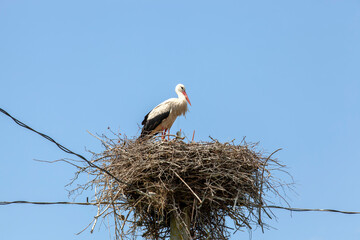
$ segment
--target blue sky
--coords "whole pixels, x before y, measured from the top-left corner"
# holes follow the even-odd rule
[[[295,180],[297,194],[289,193],[290,204],[294,207],[317,208],[330,208],[359,211],[360,125],[360,1],[354,1],[106,1],[4,1],[0,2],[0,106],[21,120],[38,130],[46,133],[74,151],[90,157],[86,150],[101,151],[101,143],[86,132],[108,134],[107,126],[130,136],[138,135],[143,116],[153,107],[165,99],[176,96],[174,90],[177,83],[185,84],[192,105],[186,118],[179,118],[172,127],[173,132],[180,128],[189,135],[196,129],[195,140],[208,140],[209,135],[222,141],[236,139],[240,142],[245,135],[248,141],[257,142],[267,152],[283,148],[277,156],[289,169]],[[4,116],[0,116],[0,141],[1,157],[0,180],[1,188],[0,201],[24,200],[35,201],[69,201],[65,187],[76,169],[63,163],[49,164],[34,161],[34,159],[53,160],[70,157],[40,137],[21,128]],[[79,236],[74,235],[85,227],[96,213],[96,208],[77,206],[48,206],[13,205],[0,207],[0,238],[9,240],[22,239],[109,239],[109,230],[103,225],[92,234],[86,231]],[[275,228],[262,233],[259,228],[252,233],[253,239],[316,240],[360,239],[360,217],[330,213],[291,213],[281,210],[273,210],[278,218],[267,222]],[[232,239],[249,239],[247,231],[233,235]],[[85,201],[86,194],[76,200]]]

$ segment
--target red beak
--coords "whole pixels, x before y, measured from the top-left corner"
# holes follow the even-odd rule
[[[191,106],[190,100],[189,99],[185,91],[181,92],[183,93],[187,101],[190,105]]]

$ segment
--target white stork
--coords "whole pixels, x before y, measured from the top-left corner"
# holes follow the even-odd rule
[[[170,132],[171,127],[178,116],[183,115],[187,112],[187,101],[191,106],[191,104],[185,90],[185,86],[183,84],[179,84],[175,87],[175,91],[179,98],[171,98],[161,103],[149,112],[144,118],[141,124],[144,125],[141,132],[139,139],[143,138],[150,135],[151,136],[162,132],[163,137],[166,133],[166,131]]]

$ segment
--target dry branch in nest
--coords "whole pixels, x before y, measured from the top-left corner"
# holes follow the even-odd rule
[[[94,154],[94,163],[108,171],[124,183],[120,183],[98,169],[86,167],[79,170],[94,177],[81,188],[95,187],[95,201],[99,203],[98,214],[95,218],[95,224],[99,217],[111,216],[110,221],[114,221],[116,239],[134,238],[138,232],[142,232],[142,237],[149,239],[167,239],[170,235],[170,221],[172,217],[185,228],[190,239],[228,239],[230,235],[229,230],[251,229],[255,226],[264,227],[263,216],[271,218],[272,214],[266,207],[269,202],[269,197],[274,195],[280,197],[279,189],[285,185],[271,175],[274,170],[283,170],[283,166],[273,159],[256,150],[256,144],[248,144],[244,141],[237,146],[234,142],[222,143],[215,140],[208,142],[193,142],[187,143],[174,139],[170,141],[159,141],[155,139],[141,142],[119,136],[115,140],[102,137],[102,142],[106,149],[102,153]],[[235,228],[228,228],[229,219],[233,220]]]

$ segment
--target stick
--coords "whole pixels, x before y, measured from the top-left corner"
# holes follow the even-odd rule
[[[194,195],[199,201],[201,205],[202,201],[191,188],[175,171],[173,171],[176,176],[183,182]]]

